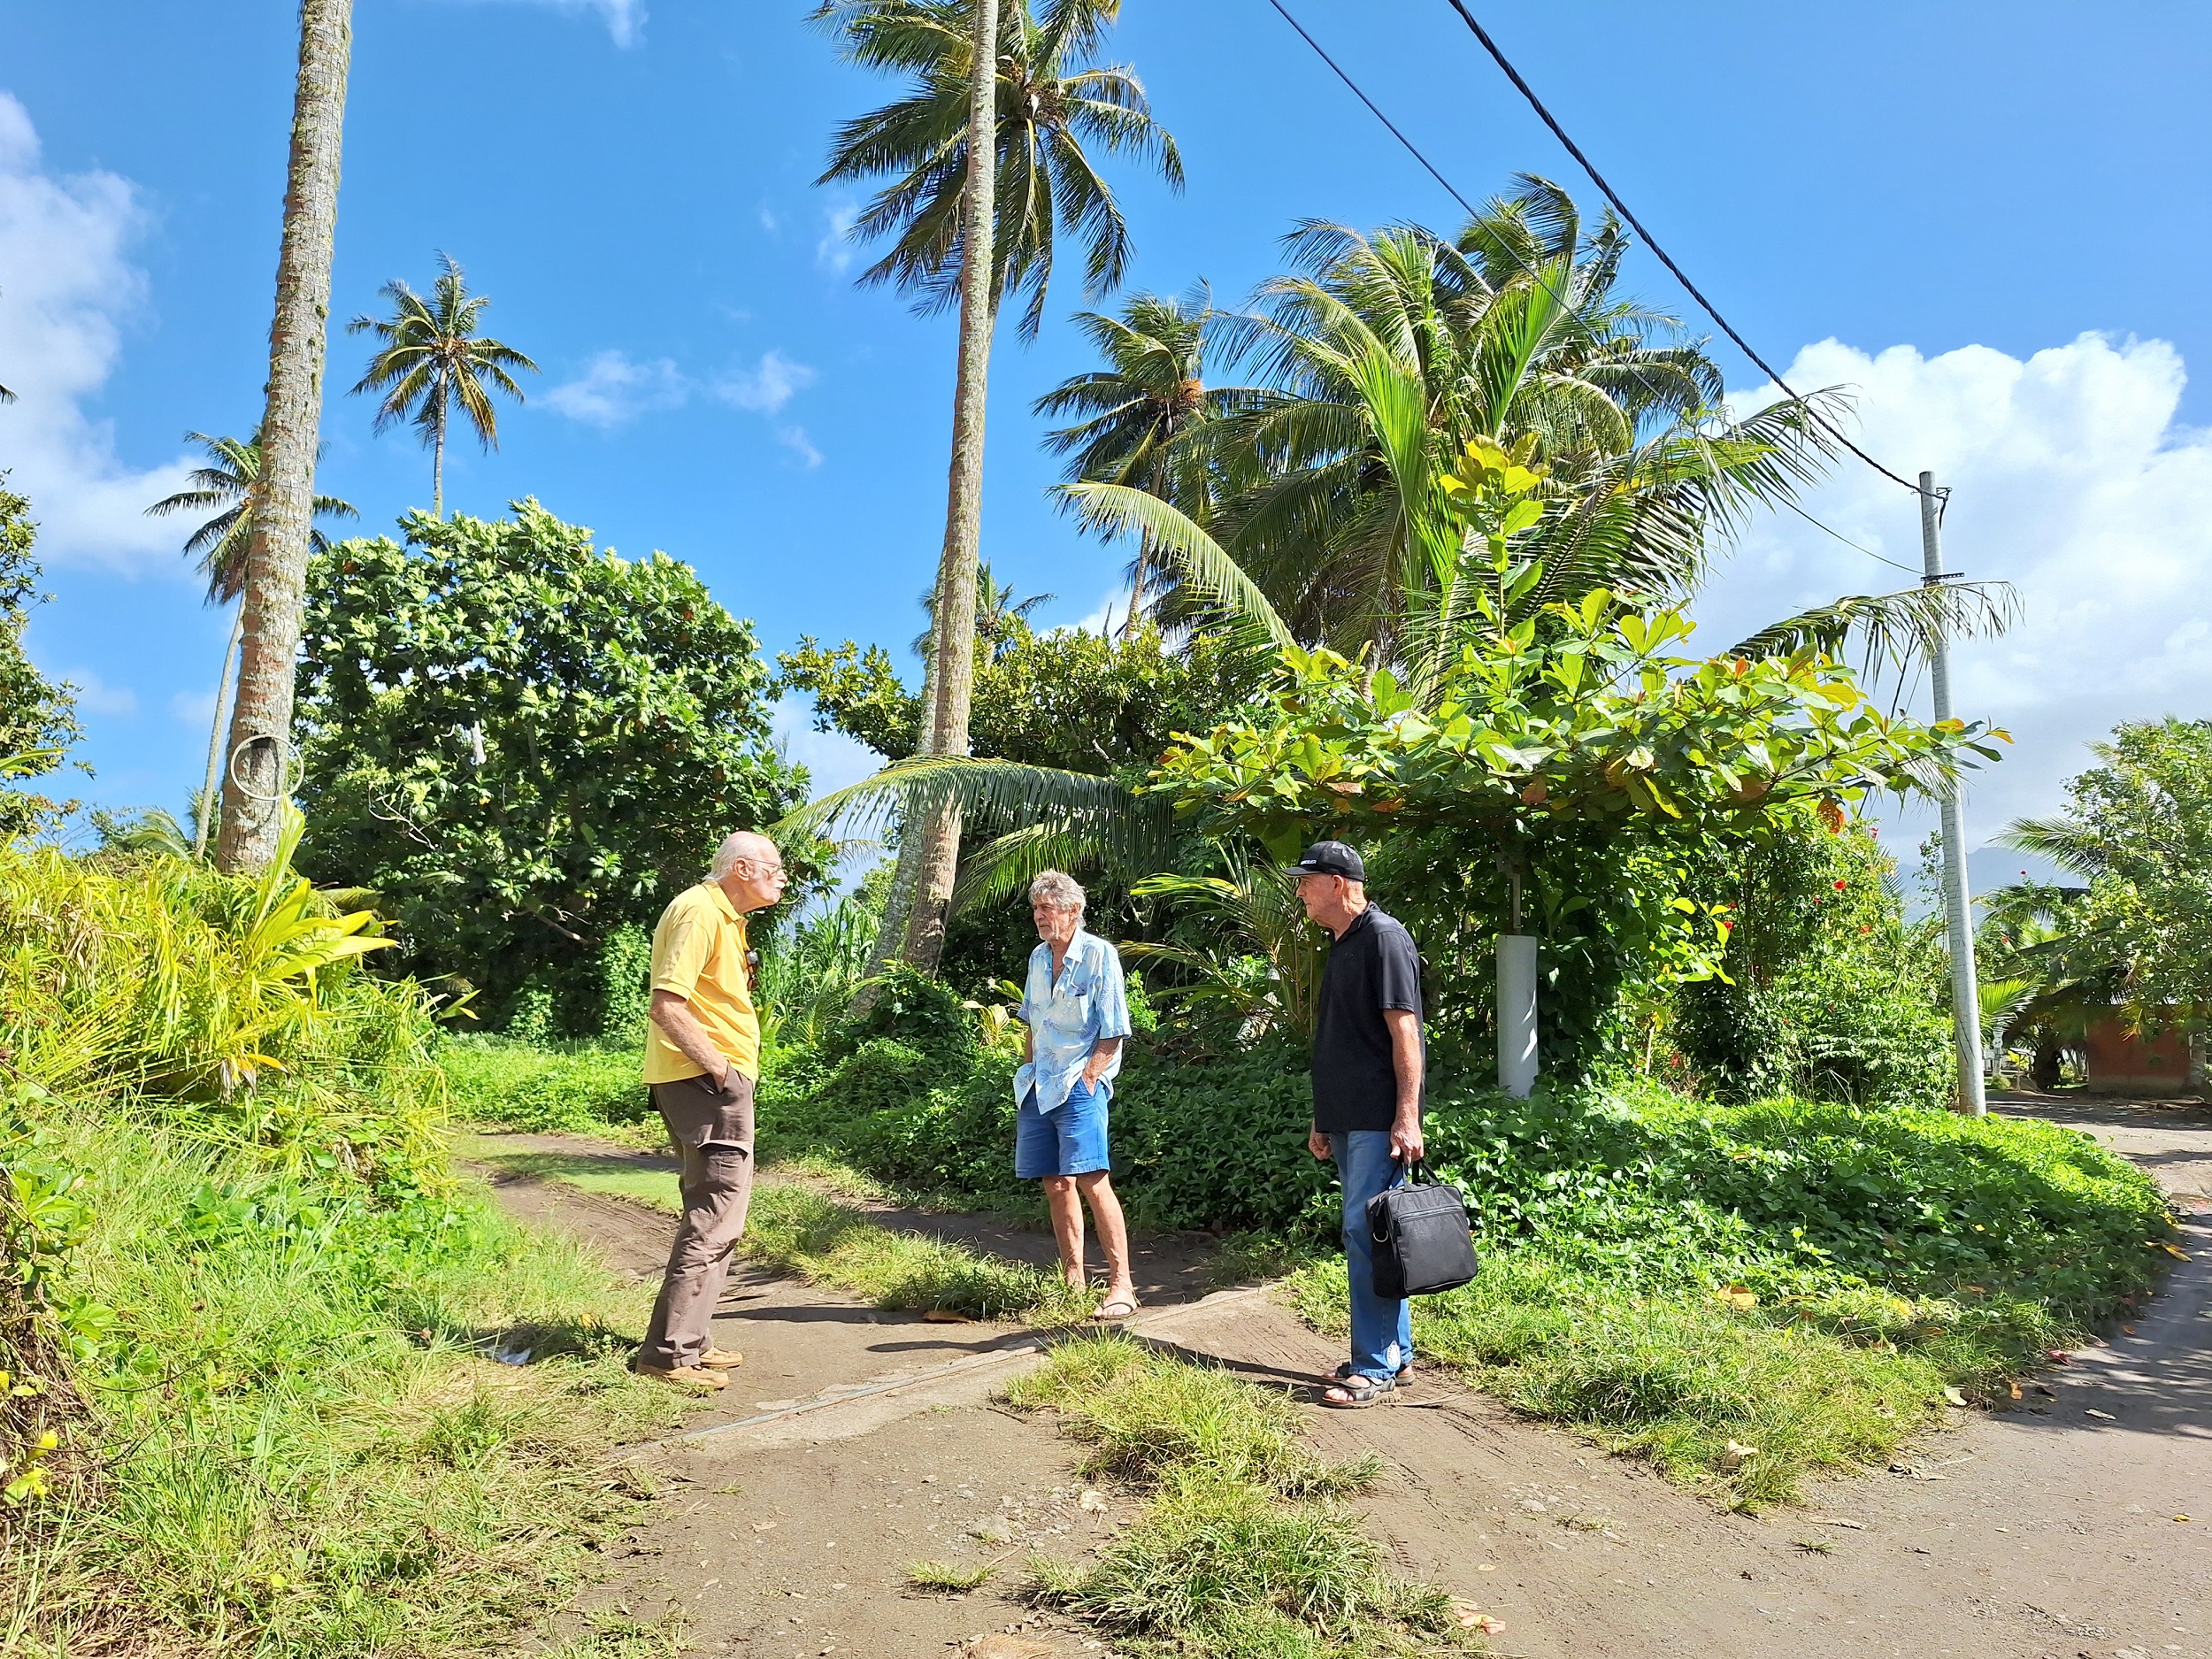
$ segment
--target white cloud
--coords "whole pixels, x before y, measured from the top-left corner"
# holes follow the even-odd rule
[[[182,724],[204,731],[211,726],[216,713],[217,694],[213,687],[198,693],[178,692],[172,695],[168,705],[172,718]]]
[[[841,202],[825,209],[826,227],[816,248],[817,263],[833,275],[843,276],[853,262],[856,251],[850,234],[860,215],[861,208],[856,202]]]
[[[1120,628],[1127,621],[1133,590],[1126,581],[1110,589],[1093,610],[1071,625],[1060,625],[1076,633],[1102,634]]]
[[[672,361],[665,357],[640,363],[621,351],[610,349],[594,354],[580,377],[553,387],[541,395],[543,402],[564,416],[603,427],[614,426],[649,411],[676,407],[687,400],[691,388]]]
[[[778,440],[797,455],[803,465],[810,470],[821,465],[824,457],[810,441],[803,428],[796,426],[778,428]]]
[[[134,715],[139,708],[137,695],[131,687],[110,686],[96,673],[88,669],[76,668],[59,677],[67,683],[78,706],[84,710],[99,715],[120,718]]]
[[[534,4],[569,14],[596,15],[603,20],[616,46],[626,49],[640,44],[647,14],[642,0],[519,0],[523,4]],[[463,0],[468,4],[479,4],[482,0]]]
[[[189,462],[180,457],[150,469],[134,469],[117,456],[112,423],[88,419],[80,406],[105,385],[122,356],[122,325],[143,306],[146,279],[127,256],[144,221],[133,186],[113,173],[95,172],[63,179],[41,170],[38,138],[27,111],[15,97],[0,91],[0,380],[19,396],[17,403],[0,406],[0,463],[12,470],[12,486],[28,498],[41,527],[40,557],[53,564],[102,566],[130,572],[165,564],[183,573],[177,526],[144,517],[147,504],[183,487]]]
[[[764,204],[757,208],[757,219],[764,232],[772,236],[780,235],[782,227],[782,219],[771,205]]]
[[[756,370],[736,370],[716,385],[717,394],[738,407],[772,416],[780,411],[795,393],[810,385],[816,378],[815,371],[784,356],[780,351],[771,349],[763,355]]]
[[[786,695],[773,711],[772,729],[774,740],[789,762],[807,766],[816,799],[873,775],[884,763],[872,749],[841,732],[818,732],[812,726],[813,712],[810,701],[800,695]]]
[[[2015,583],[2025,614],[2008,636],[1954,647],[1954,703],[1962,718],[1993,719],[2016,740],[2003,761],[1972,781],[1967,802],[1970,841],[1980,845],[2015,817],[2048,812],[2062,803],[2063,780],[2092,762],[2084,747],[2124,718],[2212,716],[2212,434],[2176,424],[2185,365],[2170,343],[2088,334],[2021,360],[1978,345],[1926,358],[1908,346],[1870,355],[1831,340],[1802,349],[1786,376],[1798,389],[1843,384],[1856,391],[1860,446],[1909,478],[1925,467],[1954,492],[1943,530],[1944,569]],[[1847,457],[1805,505],[1841,534],[1912,569],[1883,567],[1787,513],[1763,519],[1717,570],[1696,608],[1704,647],[1717,649],[1771,618],[1826,598],[1913,585],[1921,564],[1917,496]],[[1771,400],[1770,387],[1736,400],[1744,407]]]

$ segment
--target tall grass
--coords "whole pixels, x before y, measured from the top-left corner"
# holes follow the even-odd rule
[[[232,879],[177,857],[0,849],[0,1228],[10,1248],[0,1310],[0,1371],[36,1379],[38,1413],[0,1420],[0,1467],[24,1476],[27,1433],[58,1433],[50,1463],[68,1475],[0,1505],[0,1651],[44,1656],[99,1653],[322,1655],[475,1648],[557,1600],[590,1538],[619,1523],[637,1492],[632,1479],[599,1466],[600,1448],[673,1419],[677,1402],[626,1379],[621,1366],[646,1308],[572,1247],[529,1238],[449,1177],[430,996],[358,971],[378,931],[277,864],[257,880]]]
[[[411,982],[381,980],[358,972],[358,958],[384,943],[365,911],[345,915],[279,859],[258,880],[236,880],[173,856],[105,854],[81,859],[51,849],[0,849],[0,1062],[13,1079],[90,1109],[176,1122],[211,1139],[257,1144],[296,1173],[317,1170],[373,1184],[435,1179],[442,1168],[446,1083],[432,1060],[434,999]],[[294,820],[280,851],[288,856],[298,833]]]
[[[56,1148],[86,1175],[96,1217],[70,1273],[112,1310],[108,1336],[76,1366],[100,1467],[91,1502],[41,1508],[16,1522],[0,1621],[27,1655],[107,1651],[326,1655],[461,1647],[541,1610],[577,1573],[584,1545],[623,1520],[640,1489],[600,1462],[603,1446],[673,1421],[674,1402],[627,1379],[621,1367],[645,1314],[642,1290],[617,1286],[573,1246],[523,1233],[475,1194],[415,1195],[389,1207],[275,1171],[249,1150],[215,1148],[177,1130],[79,1125]]]

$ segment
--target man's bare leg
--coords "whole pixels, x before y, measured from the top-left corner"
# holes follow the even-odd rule
[[[1098,1171],[1070,1178],[1089,1206],[1105,1258],[1109,1277],[1107,1302],[1125,1301],[1133,1308],[1135,1301],[1130,1248],[1125,1215],[1106,1171]]]
[[[1081,1202],[1077,1190],[1078,1178],[1064,1176],[1047,1176],[1043,1181],[1064,1280],[1071,1287],[1079,1290],[1087,1286],[1085,1225]],[[1117,1225],[1120,1214],[1116,1207]]]

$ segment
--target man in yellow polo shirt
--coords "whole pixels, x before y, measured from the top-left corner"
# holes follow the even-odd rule
[[[649,1019],[643,1076],[682,1160],[680,1184],[683,1214],[647,1335],[632,1365],[639,1374],[706,1392],[720,1390],[742,1356],[714,1347],[710,1324],[726,1281],[731,1256],[743,1230],[753,1174],[754,1096],[759,1069],[759,1023],[751,989],[745,914],[776,903],[787,881],[780,855],[766,836],[740,831],[721,843],[709,878],[676,896],[662,915],[652,941]]]

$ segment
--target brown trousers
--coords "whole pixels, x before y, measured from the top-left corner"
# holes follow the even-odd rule
[[[711,1346],[711,1320],[726,1283],[731,1256],[743,1232],[753,1176],[754,1081],[732,1071],[726,1088],[718,1092],[706,1076],[653,1086],[651,1093],[683,1162],[679,1184],[684,1211],[638,1362],[660,1369],[694,1366]]]

